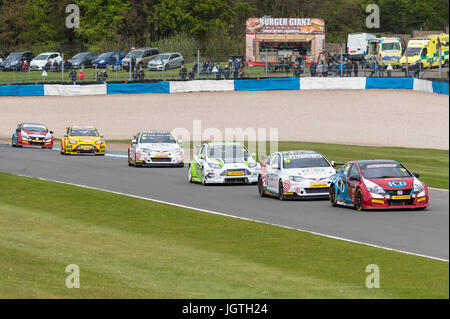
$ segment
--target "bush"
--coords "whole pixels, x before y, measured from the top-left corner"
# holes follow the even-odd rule
[[[169,37],[161,39],[154,43],[153,45],[158,48],[161,53],[168,52],[179,52],[184,58],[186,63],[194,62],[197,58],[197,47],[194,38],[187,34],[183,33],[179,33]]]

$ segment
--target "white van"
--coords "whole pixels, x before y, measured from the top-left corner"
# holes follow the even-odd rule
[[[351,60],[363,60],[367,54],[367,49],[369,39],[374,39],[377,37],[371,34],[365,33],[352,33],[348,35],[347,44],[347,52]]]

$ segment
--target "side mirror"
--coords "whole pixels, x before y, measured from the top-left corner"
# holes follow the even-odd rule
[[[336,162],[335,161],[331,161],[331,166],[334,167],[336,166]]]
[[[137,143],[136,139],[133,139],[131,143],[133,144],[137,144]]]
[[[184,142],[180,139],[179,138],[177,142],[179,143],[177,144],[182,144]]]
[[[204,159],[204,156],[202,154],[197,157],[200,159]]]
[[[54,132],[52,131],[48,132],[51,134],[54,134]]]
[[[273,169],[279,169],[279,168],[278,164],[274,163],[276,164],[272,164],[271,167]]]
[[[350,175],[349,180],[356,181],[360,181],[360,177],[358,176],[351,176]]]
[[[251,156],[254,158],[258,157],[257,156],[257,154],[255,153],[251,153]]]
[[[64,133],[64,137],[68,137],[68,136],[67,132],[65,135]]]
[[[100,135],[101,138],[104,138],[104,135]]]
[[[414,176],[417,178],[421,177],[420,176],[420,174],[414,172],[413,175]]]

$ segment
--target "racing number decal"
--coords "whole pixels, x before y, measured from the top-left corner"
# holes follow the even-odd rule
[[[345,182],[341,179],[343,178],[339,178],[336,182],[336,186],[339,191],[339,193],[344,193],[345,191]]]

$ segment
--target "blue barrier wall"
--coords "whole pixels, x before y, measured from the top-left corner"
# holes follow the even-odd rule
[[[127,94],[150,93],[170,93],[170,86],[169,82],[159,82],[155,83],[140,83],[118,84],[107,84],[107,94]]]
[[[413,89],[414,78],[385,78],[367,77],[366,80],[366,89]]]
[[[44,85],[1,85],[0,88],[0,96],[44,96]]]
[[[247,80],[235,80],[234,85],[235,91],[255,91],[276,90],[300,90],[300,78],[273,78],[271,79]]]
[[[449,83],[437,82],[432,82],[433,92],[433,93],[437,93],[449,95]]]

